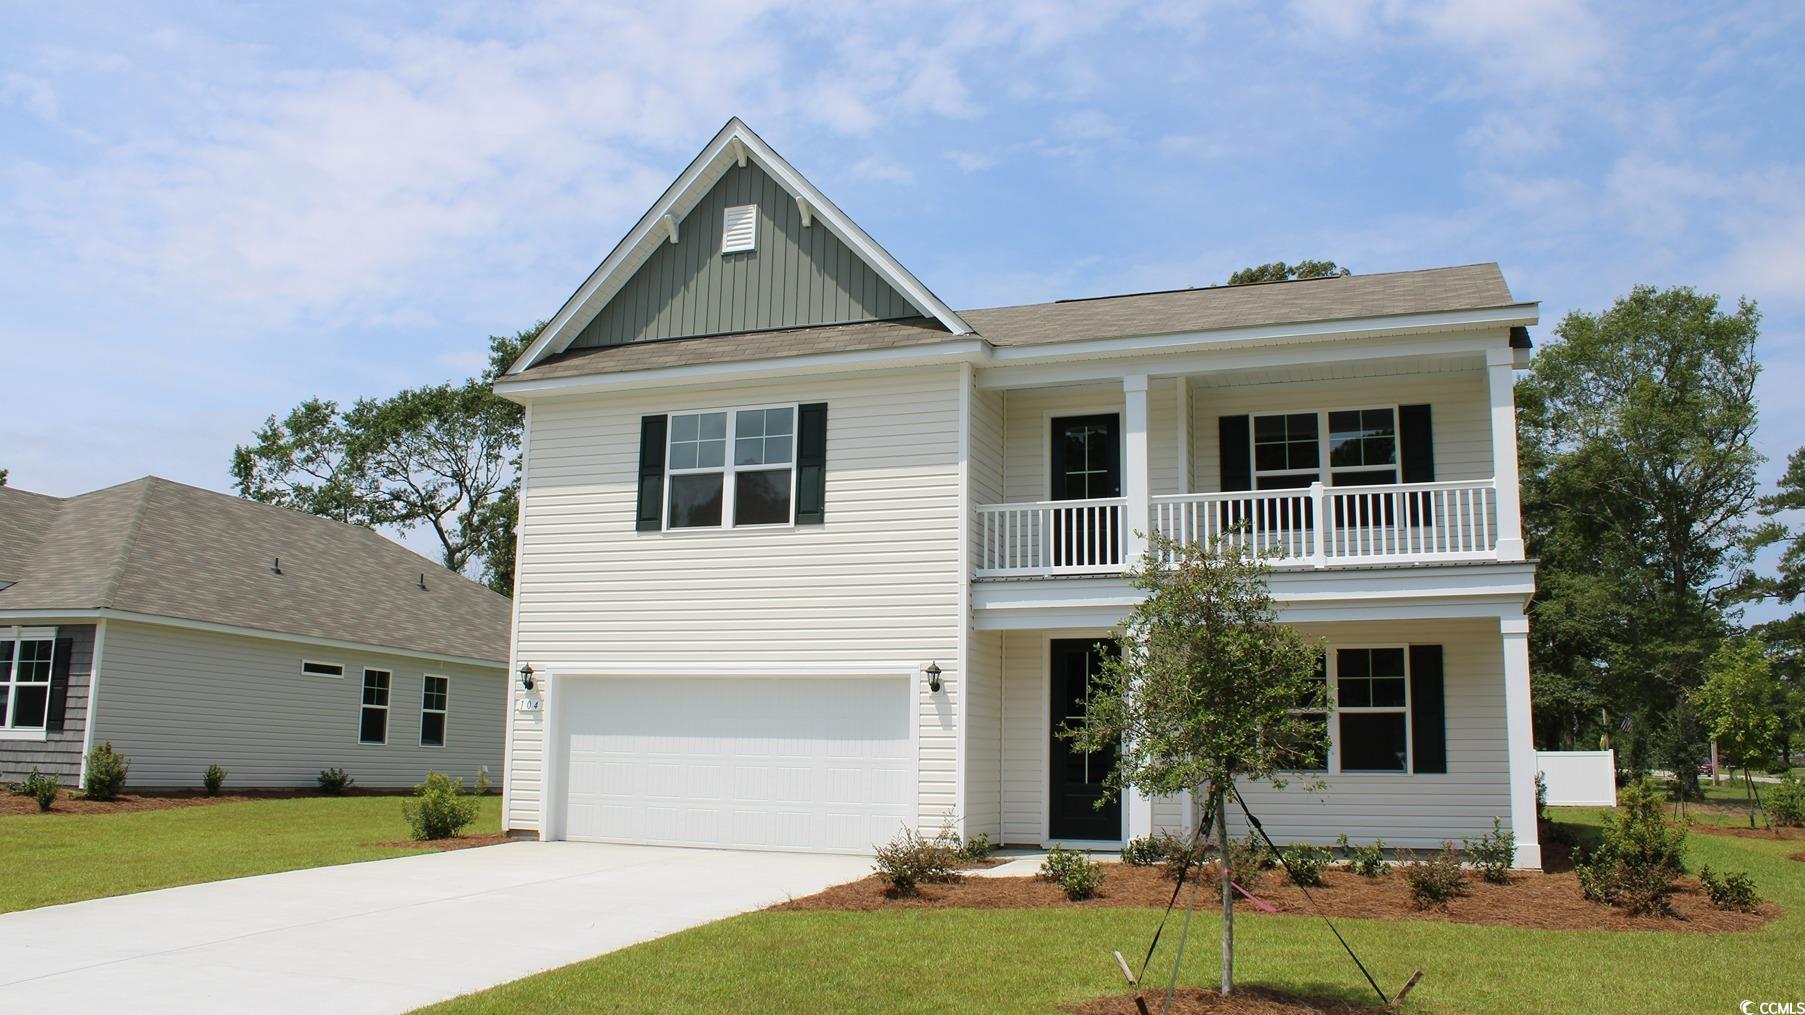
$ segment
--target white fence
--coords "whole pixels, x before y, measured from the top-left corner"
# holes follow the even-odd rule
[[[1614,750],[1599,751],[1540,751],[1536,753],[1538,769],[1543,775],[1546,788],[1546,803],[1557,806],[1616,806],[1616,788]]]

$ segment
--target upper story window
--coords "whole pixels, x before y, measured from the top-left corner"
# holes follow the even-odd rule
[[[1398,483],[1399,450],[1395,406],[1364,409],[1255,415],[1252,426],[1254,479],[1256,489],[1304,488],[1316,482],[1342,486]],[[1319,436],[1327,433],[1326,444]]]
[[[55,642],[54,631],[12,628],[0,630],[0,728],[8,729],[45,730],[49,703]]]
[[[696,528],[792,524],[794,516],[796,405],[670,415],[669,421],[666,528]]]

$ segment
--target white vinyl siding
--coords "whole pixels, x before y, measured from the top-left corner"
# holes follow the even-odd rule
[[[1430,404],[1436,481],[1488,479],[1493,475],[1488,394],[1483,369],[1382,377],[1353,377],[1220,386],[1198,383],[1191,390],[1194,480],[1196,493],[1220,491],[1219,416],[1314,412],[1329,409],[1422,404]],[[1325,428],[1320,435],[1326,447],[1327,435]]]
[[[1050,451],[1052,418],[1103,413],[1123,414],[1124,402],[1123,387],[1119,382],[1004,391],[1004,497],[999,500],[979,497],[974,503],[1027,502],[1049,500],[1048,462]],[[1178,458],[1177,379],[1164,378],[1151,380],[1148,393],[1150,480],[1153,495],[1179,493],[1180,473]]]
[[[809,670],[917,670],[933,659],[943,667],[944,692],[932,696],[916,677],[920,772],[919,821],[931,830],[957,806],[956,714],[963,690],[958,665],[960,576],[959,458],[960,370],[951,367],[917,371],[874,371],[858,377],[731,385],[683,392],[690,405],[761,405],[818,402],[828,403],[825,524],[773,529],[640,533],[634,528],[640,417],[669,411],[669,390],[550,399],[535,403],[525,481],[525,524],[518,567],[519,659],[556,681],[558,672],[632,674],[636,670],[710,672]],[[515,710],[509,827],[537,828],[545,714]]]
[[[1000,842],[1002,833],[1003,657],[1003,635],[999,632],[974,632],[968,642],[970,685],[966,714],[966,782],[964,834],[969,837],[981,832],[988,835],[993,843]]]
[[[72,655],[62,731],[23,731],[18,739],[0,737],[0,770],[8,781],[36,766],[43,773],[56,776],[64,786],[76,786],[81,768],[88,709],[96,627],[91,623],[55,623],[56,637],[72,640]],[[10,630],[10,625],[3,625],[0,631]]]
[[[209,763],[229,769],[228,788],[312,787],[321,769],[343,767],[362,788],[406,788],[422,782],[428,770],[439,770],[473,783],[481,766],[497,777],[502,757],[503,670],[423,661],[377,651],[358,653],[334,650],[357,679],[321,679],[300,674],[295,643],[121,621],[108,621],[94,744],[107,739],[132,759],[129,784],[136,788],[196,787]],[[460,704],[448,715],[446,748],[420,749],[410,725],[420,711],[424,672],[453,676]],[[381,745],[357,743],[365,667],[391,672],[389,743]]]
[[[1446,774],[1348,773],[1325,776],[1325,788],[1312,792],[1303,788],[1312,776],[1294,777],[1283,791],[1264,785],[1243,786],[1251,808],[1277,841],[1328,844],[1344,831],[1357,843],[1383,838],[1388,845],[1419,849],[1435,849],[1443,841],[1489,832],[1494,815],[1510,822],[1501,638],[1495,620],[1298,625],[1307,638],[1327,640],[1328,645],[1443,644],[1448,766]],[[1005,632],[1003,783],[1004,842],[1038,845],[1045,831],[1048,679],[1045,632]],[[1180,796],[1153,801],[1155,829],[1179,834],[1184,831],[1185,800]],[[1229,814],[1232,833],[1246,834],[1237,807]]]

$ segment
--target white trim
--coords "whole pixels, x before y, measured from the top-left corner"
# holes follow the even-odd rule
[[[356,743],[361,746],[387,746],[390,740],[391,706],[394,689],[394,670],[367,666],[362,669],[362,677],[360,681],[358,720]],[[363,714],[370,709],[380,709],[384,712],[383,725],[383,739],[379,741],[368,741],[363,738]],[[383,704],[375,705],[364,702],[364,696],[369,688],[369,678],[372,673],[380,673],[387,677],[387,683],[383,690]]]
[[[683,218],[725,172],[729,163],[743,164],[748,156],[793,196],[806,199],[821,223],[923,312],[934,317],[954,335],[971,334],[973,329],[736,116],[729,120],[559,310],[528,349],[507,369],[506,375],[515,375],[543,359],[550,352],[561,352],[606,305],[646,259],[645,242],[665,215]]]
[[[1393,642],[1354,642],[1340,643],[1329,641],[1325,645],[1331,707],[1327,714],[1331,721],[1329,730],[1330,746],[1326,775],[1395,776],[1415,776],[1414,731],[1412,710],[1410,645]],[[1342,706],[1339,693],[1339,652],[1368,650],[1395,649],[1402,653],[1404,670],[1405,703],[1401,706]],[[1344,769],[1341,764],[1341,744],[1339,717],[1344,714],[1365,715],[1383,715],[1402,714],[1405,718],[1405,766],[1402,770],[1384,769]]]
[[[345,650],[388,654],[435,662],[464,665],[493,669],[502,664],[502,660],[467,657],[425,652],[406,648],[315,637],[267,630],[109,609],[43,610],[0,610],[0,620],[52,618],[74,620],[104,619],[173,627],[223,634],[259,638]]]
[[[82,751],[78,770],[77,787],[85,785],[88,757],[92,749],[97,721],[102,658],[107,624],[104,619],[96,622],[93,647],[91,655],[87,703],[85,712]]]
[[[424,749],[444,749],[449,741],[449,704],[451,677],[447,674],[422,673],[421,678],[421,718],[419,730],[418,746]],[[429,714],[436,714],[442,717],[441,741],[436,744],[429,744],[424,741],[424,717]],[[444,680],[444,707],[433,709],[426,707],[427,682],[431,680]]]
[[[798,462],[800,419],[800,402],[711,407],[666,412],[665,466],[661,489],[661,532],[665,534],[795,528],[796,521],[799,469]],[[741,466],[735,464],[738,414],[742,412],[767,411],[771,409],[789,409],[791,414],[791,448],[789,462]],[[789,518],[783,522],[738,524],[735,519],[736,502],[735,477],[738,472],[772,472],[787,468],[790,474]],[[722,466],[677,469],[672,466],[670,456],[674,430],[670,423],[678,416],[702,416],[717,413],[724,415]],[[720,524],[676,527],[671,524],[670,498],[672,477],[682,475],[708,475],[719,474],[722,480],[722,515]]]
[[[503,672],[504,700],[504,747],[501,795],[503,832],[510,830],[516,713],[517,695],[527,693],[518,686],[520,613],[522,592],[520,577],[526,526],[526,509],[528,497],[533,425],[533,408],[528,404],[524,410],[517,505],[514,588],[511,601],[507,668]]]
[[[18,729],[0,728],[0,741],[13,741],[44,742],[48,740],[48,728],[24,728]]]
[[[677,220],[670,214],[665,214],[661,220],[668,232],[668,242],[672,245],[678,244],[679,240],[679,230]]]
[[[310,659],[303,657],[300,663],[300,672],[302,676],[318,677],[334,679],[344,679],[344,667],[342,663]],[[332,667],[336,668],[337,672],[313,672],[308,670],[308,666]]]
[[[952,715],[956,737],[954,812],[957,829],[962,841],[970,837],[966,799],[972,676],[970,643],[971,547],[974,519],[971,491],[972,397],[974,372],[970,364],[960,364],[957,477],[957,509],[961,524],[957,546],[958,600],[957,655],[959,693],[952,701]],[[918,751],[916,763],[917,809],[919,819],[920,760]],[[1001,695],[1001,673],[995,674],[999,699]]]

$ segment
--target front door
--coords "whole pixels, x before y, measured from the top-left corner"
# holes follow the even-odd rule
[[[1084,716],[1092,680],[1101,668],[1103,655],[1093,639],[1059,639],[1051,642],[1051,687],[1049,831],[1051,839],[1116,841],[1121,838],[1121,806],[1119,796],[1098,807],[1105,793],[1105,779],[1117,763],[1117,751],[1113,747],[1088,753],[1076,750],[1069,741],[1057,735],[1058,728],[1075,722]],[[1114,643],[1107,643],[1103,651],[1116,652]]]
[[[1050,471],[1051,499],[1058,501],[1119,498],[1122,487],[1119,418],[1116,414],[1092,415],[1054,418],[1051,422]],[[1053,518],[1052,563],[1054,567],[1096,567],[1120,564],[1122,511],[1114,506],[1056,508]]]

